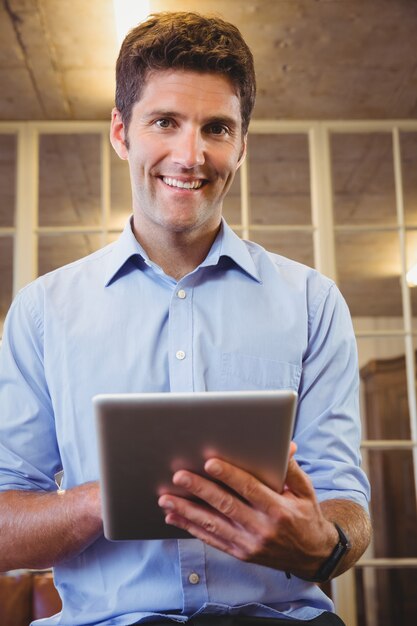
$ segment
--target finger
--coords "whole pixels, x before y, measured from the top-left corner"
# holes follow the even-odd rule
[[[222,481],[247,500],[254,505],[261,505],[264,500],[264,496],[268,496],[276,492],[270,489],[260,481],[247,472],[224,461],[219,461],[216,464],[216,459],[209,459],[205,466],[205,470],[211,475]],[[291,440],[289,451],[289,463],[293,458],[297,450],[297,444]],[[248,495],[253,493],[255,499],[259,491],[262,492],[260,501],[256,500]]]
[[[217,459],[209,459],[205,464],[204,468],[209,475],[225,484],[238,494],[251,505],[251,507],[268,514],[272,507],[276,507],[279,502],[279,494],[260,481],[249,473],[225,461]]]
[[[205,465],[205,471],[210,475],[224,483],[235,491],[251,504],[251,506],[269,515],[281,502],[279,494],[269,487],[247,472],[222,460],[216,459],[209,459]],[[298,497],[305,497],[310,498],[314,497],[314,489],[310,479],[302,470],[294,458],[296,448],[296,444],[290,446],[290,456],[285,483],[285,490],[283,494],[287,499],[289,490],[294,495]]]
[[[164,495],[159,498],[158,504],[164,509],[166,523],[185,530],[197,538],[212,546],[224,551],[233,556],[240,559],[245,559],[252,541],[252,536],[242,527],[212,509],[184,499],[169,495]]]
[[[295,495],[299,497],[312,497],[314,494],[314,488],[309,477],[301,468],[293,456],[289,460],[285,482],[285,487],[291,491]]]
[[[236,495],[232,493],[213,481],[187,471],[183,470],[175,473],[173,477],[174,484],[183,488],[187,489],[190,493],[206,503],[213,509],[219,512],[223,517],[243,526],[249,525],[253,516],[253,511]],[[188,500],[183,499],[182,503],[189,503]],[[229,535],[228,538],[233,540],[233,535]],[[174,501],[179,503],[179,500]],[[181,512],[182,516],[185,513]]]
[[[213,535],[218,537],[218,540],[228,543],[233,543],[236,537],[236,526],[227,518],[212,509],[186,499],[169,495],[164,495],[159,498],[158,503],[161,508],[163,508],[166,514],[166,522],[186,529],[193,528],[195,532],[198,527],[203,535]]]
[[[216,532],[228,541],[232,542],[246,550],[248,541],[248,534],[251,538],[258,534],[260,525],[264,525],[266,521],[265,513],[275,519],[278,513],[276,501],[271,497],[261,511],[244,501],[236,494],[226,489],[217,483],[195,474],[183,470],[174,474],[173,480],[175,484],[185,488],[198,498],[206,503],[220,515],[219,519],[211,517],[211,523],[216,525]],[[202,517],[191,517],[191,509],[187,507],[187,513],[183,507],[181,515],[205,527]],[[183,500],[183,506],[190,506],[189,500]],[[271,496],[277,496],[274,492],[269,489]],[[236,534],[238,529],[242,531],[241,535]],[[227,520],[228,526],[221,522]]]
[[[174,512],[168,512],[166,515],[165,520],[167,524],[175,526],[186,531],[196,538],[211,546],[239,559],[245,559],[245,552],[234,542],[227,541],[221,536],[213,533],[188,519],[182,517]]]

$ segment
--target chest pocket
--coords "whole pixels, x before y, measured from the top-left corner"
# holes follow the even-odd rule
[[[283,361],[277,361],[250,355],[234,353],[222,353],[221,358],[221,381],[223,390],[291,389],[298,392],[298,390],[301,374],[301,368],[299,365]]]

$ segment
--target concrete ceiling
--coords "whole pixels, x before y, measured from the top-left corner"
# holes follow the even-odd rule
[[[255,119],[398,119],[417,118],[417,1],[407,0],[153,0],[151,10],[193,10],[216,13],[237,24],[254,52],[258,81],[258,96]],[[1,0],[0,5],[0,120],[108,120],[114,94],[114,65],[118,50],[114,25],[112,0]],[[388,136],[376,135],[335,138],[333,149],[336,224],[395,222],[391,150]],[[274,138],[258,137],[252,139],[251,174],[253,221],[259,228],[263,224],[309,224],[308,151],[304,137]],[[399,256],[395,233],[352,235],[340,233],[337,241],[339,277],[354,315],[401,315],[401,298],[398,278]],[[50,173],[40,182],[44,192],[40,223],[94,223],[93,206],[99,168],[91,162],[95,141],[88,138],[69,155],[67,145],[52,138],[44,143],[43,170]],[[404,153],[407,223],[417,225],[417,133],[404,137]],[[274,249],[312,264],[312,238],[302,233],[291,236],[258,232],[258,240]],[[41,247],[41,268],[66,260],[99,244],[96,240],[83,237],[68,242],[68,251],[50,240]],[[6,198],[13,147],[6,141],[0,141],[0,199]],[[114,186],[115,224],[129,202],[129,192],[123,193],[117,181],[126,181],[126,172],[114,161]],[[230,222],[236,221],[238,202],[236,186],[225,209]],[[417,237],[415,232],[408,235],[408,259],[417,261]],[[6,267],[6,246],[3,239],[0,265]],[[417,297],[413,295],[414,312],[417,316]],[[0,211],[0,225],[6,225]]]
[[[237,24],[254,52],[258,81],[258,97],[255,118],[326,119],[413,118],[417,116],[417,1],[408,0],[153,0],[151,10],[194,10],[217,13]],[[0,7],[0,119],[108,119],[113,100],[114,82],[113,75],[117,47],[112,0],[2,0]]]

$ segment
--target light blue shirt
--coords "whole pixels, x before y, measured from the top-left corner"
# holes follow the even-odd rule
[[[319,500],[345,497],[367,507],[368,481],[359,466],[360,423],[358,409],[358,377],[356,347],[348,309],[335,284],[312,269],[271,253],[254,243],[241,241],[225,223],[203,264],[177,282],[152,263],[134,237],[129,223],[118,241],[93,254],[36,280],[17,295],[7,318],[0,356],[0,490],[55,490],[54,474],[63,467],[65,489],[99,478],[96,439],[91,398],[98,393],[113,392],[191,391],[292,388],[300,394],[294,437],[298,445],[297,460],[313,481]],[[45,625],[127,625],[149,616],[165,615],[183,623],[197,612],[223,613],[311,619],[334,606],[317,586],[268,568],[241,562],[194,539],[181,540],[110,542],[102,537],[77,557],[54,568],[55,583],[63,600],[63,612],[41,623]]]

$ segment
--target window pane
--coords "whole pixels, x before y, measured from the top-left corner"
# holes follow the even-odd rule
[[[10,306],[12,298],[13,261],[13,237],[8,236],[0,237],[0,337],[2,336],[4,319],[7,312]]]
[[[368,474],[372,488],[372,496],[370,508],[373,527],[373,541],[372,550],[374,558],[388,558],[417,557],[417,526],[416,499],[413,468],[412,450],[368,450]]]
[[[0,135],[0,227],[13,227],[14,223],[15,192],[16,178],[17,139],[15,135]]]
[[[83,257],[102,247],[102,238],[100,235],[78,234],[63,234],[61,235],[41,235],[39,238],[38,250],[39,256],[39,275],[42,275],[59,267]]]
[[[369,439],[411,439],[411,433],[407,381],[405,351],[405,336],[398,335],[389,337],[359,337],[358,342],[361,388],[361,412],[363,424],[363,437]],[[389,330],[387,324],[385,330]]]
[[[241,224],[241,206],[240,183],[240,170],[238,170],[235,177],[230,189],[224,200],[223,207],[223,215],[229,225],[237,225]]]
[[[39,226],[69,226],[86,225],[90,226],[99,225],[101,220],[100,175],[100,135],[87,135],[75,134],[73,135],[44,135],[40,136],[39,155]]]
[[[396,209],[392,141],[391,133],[338,134],[338,132],[331,135],[332,170],[334,215],[335,224],[359,224],[363,223],[382,224],[386,223],[393,224],[397,222]]]
[[[402,176],[405,212],[405,220],[407,224],[417,226],[417,133],[400,133]]]
[[[347,301],[353,316],[402,316],[402,301],[400,281],[401,268],[398,236],[397,232],[367,232],[365,233],[337,233],[335,237],[336,258],[339,286]]]
[[[404,354],[404,323],[402,317],[391,317],[387,318],[377,317],[354,317],[353,322],[355,333],[362,334],[380,332],[386,331],[388,333],[392,332],[394,336],[362,336],[357,337],[359,367],[365,367],[372,361],[379,359],[389,359],[398,357]],[[399,336],[395,336],[396,332]]]
[[[404,354],[404,322],[402,317],[353,317],[353,323],[355,332],[359,335],[357,338],[359,365],[360,367],[365,366],[371,361],[377,359],[388,359],[397,357]],[[387,332],[387,336],[376,335],[375,337],[371,334]]]
[[[251,216],[252,223],[261,225],[278,224],[310,225],[312,221],[311,214],[308,139],[307,135],[262,135],[250,134],[249,139],[248,157]]]
[[[244,237],[243,236],[242,230],[240,228],[237,227],[233,228],[233,229],[236,235],[240,238]]]
[[[290,231],[284,232],[276,232],[264,230],[250,231],[250,239],[263,246],[269,251],[279,254],[305,264],[312,267],[314,264],[314,257],[312,235],[307,233],[303,233]]]
[[[356,596],[358,615],[358,626],[391,626],[395,624],[407,626],[417,623],[417,595],[415,589],[415,584],[417,573],[417,566],[408,568],[381,568],[375,569],[368,567],[355,569]],[[402,533],[395,529],[396,534]]]
[[[119,158],[115,151],[111,148],[110,168],[111,176],[110,217],[110,228],[122,230],[132,212],[131,186],[130,182],[128,162]]]

